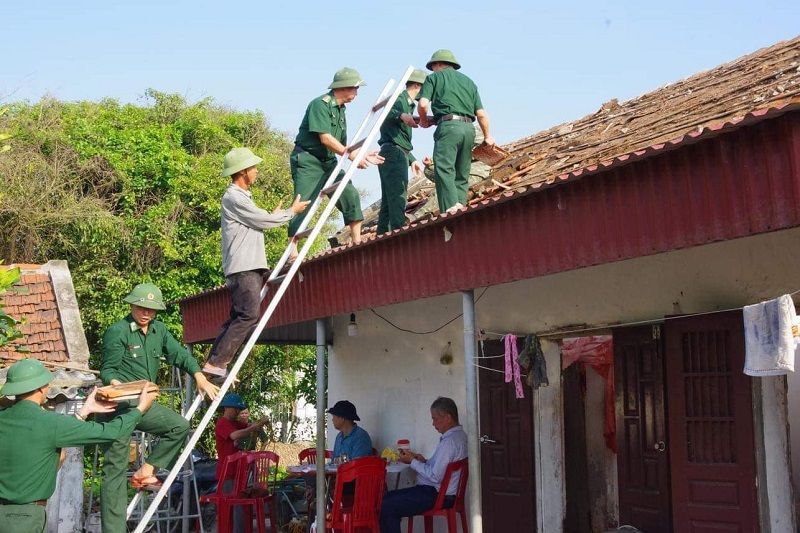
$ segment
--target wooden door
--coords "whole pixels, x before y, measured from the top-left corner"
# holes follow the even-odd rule
[[[670,473],[664,395],[664,361],[659,325],[616,329],[613,335],[615,358],[616,419],[618,456],[618,478],[620,523],[634,526],[648,533],[671,532],[670,485]]]
[[[754,449],[754,435],[751,390],[751,378],[743,374],[744,344],[741,310],[668,320],[665,326],[670,440],[670,457],[672,476],[673,523],[675,531],[699,533],[724,531],[750,533],[759,532]]]
[[[479,370],[480,430],[480,435],[485,436],[482,440],[481,451],[483,531],[487,533],[536,532],[535,511],[534,446],[533,435],[532,390],[525,384],[525,399],[516,399],[513,383],[505,384],[503,372],[504,358],[499,358],[479,359],[481,365],[493,370]],[[501,341],[485,341],[484,355],[503,355],[504,349]]]

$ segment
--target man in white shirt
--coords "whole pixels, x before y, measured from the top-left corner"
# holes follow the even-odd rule
[[[223,269],[232,302],[230,317],[212,346],[208,361],[203,368],[203,372],[223,379],[227,373],[226,367],[260,318],[260,292],[264,282],[264,274],[268,272],[263,231],[289,222],[294,215],[303,212],[310,202],[300,200],[299,194],[289,209],[277,209],[271,213],[256,206],[252,199],[251,187],[258,176],[257,166],[262,160],[246,148],[236,148],[225,154],[222,176],[231,176],[232,181],[222,198],[221,228],[222,238],[222,257]]]
[[[402,517],[415,516],[429,510],[434,506],[447,466],[451,463],[467,457],[467,437],[459,423],[457,407],[452,398],[440,397],[433,402],[430,409],[433,427],[441,434],[440,440],[432,456],[428,459],[419,454],[401,451],[399,460],[410,465],[417,473],[417,485],[409,488],[388,492],[383,498],[380,521],[381,533],[400,533],[400,525]],[[452,505],[460,476],[454,475],[447,488],[446,504]]]

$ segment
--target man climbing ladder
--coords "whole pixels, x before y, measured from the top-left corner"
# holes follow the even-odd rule
[[[380,127],[397,98],[404,88],[413,68],[409,67],[399,82],[389,81],[368,113],[355,135],[356,141],[350,145],[331,172],[321,190],[321,194],[330,195],[330,200],[310,231],[306,229],[321,204],[320,195],[313,199],[308,213],[298,229],[297,234],[307,238],[296,259],[290,266],[287,273],[283,274],[282,269],[288,262],[292,249],[290,242],[268,279],[269,284],[277,287],[257,325],[239,354],[220,388],[218,397],[214,399],[181,453],[163,484],[143,515],[134,533],[143,533],[177,475],[181,465],[188,459],[191,451],[196,445],[205,429],[211,421],[221,401],[221,396],[227,392],[263,330],[276,309],[316,238],[331,215],[338,200],[359,164],[361,164],[367,154],[367,149],[359,150],[363,147],[368,148],[376,142]],[[338,173],[347,166],[341,180],[336,180]],[[349,153],[357,151],[354,159],[350,162]],[[262,298],[267,293],[262,289]],[[324,517],[323,512],[318,521]]]
[[[252,198],[251,188],[258,175],[257,165],[263,161],[247,148],[235,148],[225,155],[221,176],[232,178],[221,201],[222,264],[227,286],[231,296],[231,307],[230,316],[212,346],[209,358],[202,371],[206,373],[223,379],[227,373],[227,366],[258,320],[261,300],[260,295],[268,269],[263,231],[287,223],[295,216],[303,212],[310,202],[301,200],[298,194],[289,210],[277,208],[271,213],[256,206]]]

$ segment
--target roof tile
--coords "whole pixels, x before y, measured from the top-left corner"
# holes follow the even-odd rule
[[[24,336],[19,343],[11,347],[4,347],[0,354],[0,359],[13,360],[31,357],[46,361],[57,362],[69,362],[66,342],[61,326],[55,295],[49,274],[45,271],[31,270],[42,268],[36,265],[16,265],[23,269],[19,283],[0,297],[6,313],[21,322],[19,328]],[[24,347],[24,351],[18,351],[16,347]]]

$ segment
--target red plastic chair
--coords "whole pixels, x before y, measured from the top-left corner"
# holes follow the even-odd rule
[[[425,533],[433,533],[433,518],[437,516],[443,516],[447,519],[448,533],[458,533],[456,519],[456,513],[460,513],[463,533],[468,533],[465,505],[465,498],[468,476],[468,459],[463,459],[448,464],[433,508],[418,516],[424,516]],[[444,508],[446,495],[452,476],[460,473],[455,498],[452,507]],[[408,517],[408,533],[413,533],[413,525],[414,517]]]
[[[245,529],[246,533],[252,533],[252,513],[254,509],[259,533],[266,533],[265,519],[266,521],[265,506],[269,509],[268,513],[270,520],[271,531],[278,532],[278,526],[277,501],[271,489],[275,487],[277,480],[277,468],[279,461],[279,456],[272,451],[259,451],[255,452],[246,452],[243,460],[239,462],[239,477],[241,489],[239,495],[228,500],[231,508],[239,505],[244,506],[245,516]]]
[[[363,457],[341,465],[337,471],[332,510],[330,517],[326,522],[326,530],[339,531],[346,533],[352,533],[359,529],[366,529],[374,533],[380,533],[379,516],[384,490],[386,463],[378,457]],[[354,491],[351,502],[348,496],[348,504],[343,504],[343,494],[344,484],[355,482]]]
[[[230,500],[239,494],[241,481],[239,474],[240,470],[239,466],[240,462],[244,462],[245,452],[237,452],[227,457],[222,469],[215,493],[201,496],[199,500],[200,504],[212,504],[216,506],[216,511],[217,531],[221,533],[229,533],[232,529],[232,509],[230,505]],[[227,490],[225,487],[226,482],[231,482]]]
[[[308,448],[300,451],[298,455],[299,463],[302,464],[316,464],[316,448]],[[326,459],[332,458],[332,450],[326,450],[324,455]]]

